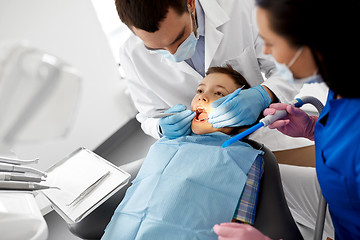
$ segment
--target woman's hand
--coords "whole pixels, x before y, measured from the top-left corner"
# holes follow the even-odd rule
[[[315,124],[317,120],[317,117],[308,115],[302,110],[293,106],[282,103],[278,103],[272,104],[268,108],[263,111],[265,116],[269,115],[273,115],[277,110],[285,110],[289,113],[285,118],[278,120],[269,125],[270,130],[275,128],[284,134],[293,137],[304,137],[314,141],[314,134]]]
[[[255,228],[250,225],[246,224],[242,224],[231,222],[228,223],[221,223],[220,225],[216,224],[213,228],[215,232],[218,236],[218,240],[239,240],[243,239],[262,240],[271,240],[271,239],[264,235],[259,231]]]

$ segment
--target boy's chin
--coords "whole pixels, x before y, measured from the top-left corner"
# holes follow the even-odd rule
[[[216,132],[216,129],[214,128],[210,128],[198,127],[198,126],[196,127],[192,126],[191,128],[193,133],[197,134],[198,135],[208,134],[211,133]]]
[[[196,126],[192,125],[191,128],[192,132],[198,135],[209,134],[209,133],[220,132],[230,135],[233,129],[232,127],[217,128],[213,128],[212,125],[208,126]]]

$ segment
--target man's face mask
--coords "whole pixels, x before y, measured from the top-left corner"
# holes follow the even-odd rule
[[[317,70],[310,76],[304,78],[298,79],[294,78],[293,75],[292,70],[291,72],[290,68],[296,61],[301,54],[304,48],[302,46],[296,53],[294,57],[290,60],[289,64],[279,63],[274,59],[278,74],[285,80],[292,84],[296,84],[313,83],[322,82],[322,78],[321,77],[317,72]]]
[[[193,24],[194,26],[193,21],[191,13],[190,12],[191,26],[191,32],[187,39],[177,48],[177,50],[173,56],[169,51],[160,49],[158,50],[153,50],[157,53],[172,61],[177,62],[181,62],[192,57],[194,54],[196,49],[197,41],[199,37],[194,35]]]

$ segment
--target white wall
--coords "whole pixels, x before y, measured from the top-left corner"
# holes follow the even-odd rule
[[[125,94],[126,90],[125,82],[120,79],[118,68],[103,31],[97,18],[91,1],[86,0],[1,0],[0,7],[0,41],[10,41],[27,40],[33,45],[61,58],[78,69],[83,78],[83,83],[78,114],[69,135],[66,139],[51,140],[40,144],[24,146],[15,146],[14,149],[19,157],[40,157],[40,163],[35,167],[44,170],[80,146],[94,149],[104,141],[130,119],[135,116],[136,112],[129,96]]]
[[[120,63],[119,54],[119,48],[127,39],[132,33],[125,24],[121,22],[116,9],[115,5],[114,0],[92,0],[95,9],[99,20],[107,37],[116,62]]]

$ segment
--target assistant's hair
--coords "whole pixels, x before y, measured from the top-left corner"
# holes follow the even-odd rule
[[[187,0],[115,0],[115,3],[118,14],[122,22],[126,24],[129,28],[134,27],[149,32],[155,32],[159,29],[159,25],[161,21],[165,18],[168,11],[170,7],[176,11],[181,16],[184,12],[188,12],[187,4]]]
[[[227,64],[226,66],[220,67],[210,67],[206,73],[206,75],[208,75],[214,73],[221,73],[226,74],[232,78],[236,84],[240,87],[244,86],[243,89],[251,88],[250,87],[250,86],[244,77],[237,71],[233,69],[231,65]]]
[[[275,33],[284,37],[295,47],[308,46],[311,50],[315,60],[318,66],[319,72],[324,80],[331,90],[343,97],[357,98],[360,97],[360,92],[356,86],[360,80],[358,76],[360,49],[356,40],[356,36],[360,21],[359,15],[360,9],[360,0],[354,0],[330,1],[328,0],[256,0],[257,6],[268,11],[270,27]]]

